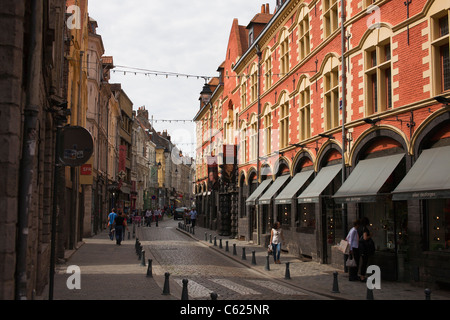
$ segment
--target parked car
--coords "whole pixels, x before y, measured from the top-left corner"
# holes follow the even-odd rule
[[[173,217],[174,217],[174,220],[183,219],[184,219],[185,210],[187,210],[187,208],[185,207],[180,207],[175,209]]]

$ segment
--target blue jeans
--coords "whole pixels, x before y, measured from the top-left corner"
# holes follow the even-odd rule
[[[281,243],[277,243],[279,244],[272,244],[272,248],[274,260],[275,262],[279,260],[280,259],[281,247]]]

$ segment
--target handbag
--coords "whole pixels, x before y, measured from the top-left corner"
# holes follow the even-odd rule
[[[348,255],[350,250],[349,246],[348,241],[344,240],[341,240],[339,245],[338,248],[342,253],[343,251],[343,253]]]
[[[356,267],[357,265],[355,259],[354,260],[352,255],[349,255],[351,256],[347,259],[346,264],[347,267]]]
[[[272,248],[272,244],[269,244],[268,247],[268,253],[272,253],[273,249]]]

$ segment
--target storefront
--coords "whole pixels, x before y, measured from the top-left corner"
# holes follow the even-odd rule
[[[335,244],[336,233],[342,233],[342,214],[341,207],[336,204],[332,196],[337,190],[341,183],[342,164],[331,164],[324,167],[320,170],[315,178],[307,188],[300,195],[297,200],[302,212],[305,222],[312,221],[311,217],[315,215],[316,229],[317,252],[311,254],[322,263],[331,263],[331,246]],[[306,217],[310,217],[308,220]]]
[[[403,266],[403,257],[407,249],[402,241],[407,233],[407,208],[405,202],[393,203],[391,193],[405,174],[405,153],[383,156],[359,161],[343,185],[333,197],[337,203],[356,203],[357,219],[367,218],[370,224],[368,227],[371,233],[377,250],[371,263],[381,266],[382,278],[388,280],[398,280],[399,266]]]
[[[250,217],[249,226],[251,228],[250,233],[251,233],[250,237],[255,241],[261,233],[258,229],[261,224],[260,217],[262,216],[259,212],[258,201],[261,195],[268,189],[272,182],[272,179],[268,178],[270,179],[263,180],[256,189],[255,191],[250,194],[246,201],[247,213],[247,217]],[[253,226],[257,227],[256,228],[256,233],[255,231]]]

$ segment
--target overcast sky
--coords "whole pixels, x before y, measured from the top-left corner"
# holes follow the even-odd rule
[[[115,65],[152,70],[204,76],[218,76],[217,69],[225,59],[228,40],[234,18],[238,19],[240,25],[247,25],[254,16],[260,12],[262,4],[269,3],[271,12],[275,9],[275,1],[247,0],[166,0],[162,1],[150,0],[89,0],[89,15],[98,22],[97,33],[102,36],[106,55],[113,56]],[[122,87],[133,102],[135,110],[144,105],[155,120],[192,120],[199,110],[199,95],[204,83],[203,79],[180,77],[179,78],[139,74],[117,72],[112,74],[111,83],[121,83]],[[154,126],[158,131],[167,130],[172,137],[172,141],[186,154],[195,157],[195,124],[154,122]],[[117,70],[124,70],[120,66]]]

